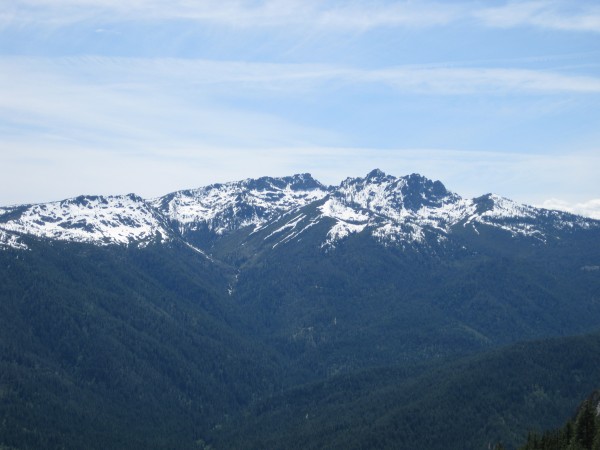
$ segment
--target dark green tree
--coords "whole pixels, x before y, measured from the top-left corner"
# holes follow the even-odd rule
[[[591,449],[593,444],[596,433],[596,417],[594,408],[591,401],[585,401],[582,407],[576,418],[574,434],[575,442],[585,449]]]

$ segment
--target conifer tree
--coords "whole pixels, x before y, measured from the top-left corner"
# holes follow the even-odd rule
[[[591,401],[585,401],[576,419],[575,426],[575,433],[574,437],[576,443],[580,444],[581,447],[585,449],[591,449],[594,442],[596,431],[596,417],[593,405],[592,405]]]

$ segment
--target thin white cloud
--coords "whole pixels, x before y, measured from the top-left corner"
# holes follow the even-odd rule
[[[406,94],[480,94],[495,93],[540,94],[567,93],[600,94],[600,78],[540,70],[505,68],[406,66],[381,69],[366,69],[332,65],[257,63],[165,58],[110,58],[106,57],[40,58],[0,57],[0,67],[3,84],[0,88],[7,96],[0,101],[6,104],[13,100],[14,104],[23,103],[11,92],[24,84],[23,78],[30,79],[29,87],[40,90],[56,90],[60,88],[68,90],[106,88],[115,93],[162,89],[163,95],[171,95],[186,89],[197,93],[205,91],[207,95],[250,95],[254,93],[280,95],[297,95],[312,90],[318,91],[324,87],[342,90],[361,84],[377,84]],[[38,93],[24,96],[34,102]],[[211,86],[209,90],[202,86]]]
[[[12,0],[0,14],[0,26],[46,25],[57,27],[85,21],[108,23],[123,21],[163,22],[170,20],[182,20],[240,29],[251,28],[321,29],[335,31],[364,31],[385,27],[417,28],[443,26],[460,22],[480,24],[484,26],[505,28],[525,26],[567,31],[600,32],[600,7],[592,2],[559,0],[549,1],[511,1],[492,7],[481,1],[444,2],[424,1],[371,1],[367,2],[328,0],[264,0],[260,1],[240,0],[205,0],[201,1],[179,0]]]
[[[170,59],[88,58],[44,59],[0,57],[0,142],[24,140],[40,147],[53,143],[110,149],[144,149],[189,147],[191,143],[215,147],[276,148],[282,146],[337,146],[350,144],[346,136],[327,129],[327,122],[307,126],[288,114],[270,110],[262,106],[267,97],[292,108],[306,96],[317,98],[332,88],[350,93],[361,91],[361,84],[375,84],[385,86],[399,94],[433,94],[532,93],[553,94],[557,93],[600,94],[600,79],[521,70],[495,69],[402,68],[372,71],[330,66],[242,63]]]
[[[440,2],[393,2],[377,1],[366,3],[338,1],[297,0],[264,0],[260,1],[238,0],[206,0],[200,1],[178,0],[141,0],[129,1],[103,0],[14,0],[3,15],[5,23],[30,24],[41,23],[57,26],[88,20],[95,20],[111,22],[125,20],[148,21],[185,20],[237,28],[298,27],[361,30],[367,30],[372,28],[400,26],[415,27],[432,26],[450,23],[459,16],[459,8]]]
[[[158,139],[171,140],[178,136],[191,134],[207,140],[229,138],[236,142],[246,141],[261,145],[272,145],[310,135],[326,139],[323,132],[287,123],[282,119],[262,113],[226,105],[223,97],[246,91],[249,83],[260,87],[266,81],[252,69],[242,78],[232,73],[227,84],[234,85],[217,92],[213,86],[224,81],[230,71],[244,66],[200,62],[196,64],[174,60],[139,60],[100,58],[68,58],[59,60],[28,58],[0,58],[0,123],[11,123],[30,128],[47,128],[65,131],[66,135],[84,137],[89,132],[106,141],[118,136],[154,142]]]
[[[451,189],[468,196],[479,195],[488,189],[524,202],[537,202],[579,189],[578,198],[600,188],[595,168],[600,167],[600,152],[566,156],[411,149],[386,150],[343,147],[351,144],[335,132],[296,122],[292,116],[259,109],[268,96],[292,106],[308,93],[316,98],[329,89],[346,89],[351,93],[356,84],[373,83],[388,86],[402,94],[430,92],[464,95],[485,92],[568,92],[598,94],[599,80],[534,71],[431,68],[411,67],[372,71],[336,66],[240,63],[170,59],[142,59],[90,57],[57,59],[4,57],[0,59],[0,204],[52,200],[84,193],[121,193],[133,191],[148,197],[183,188],[253,176],[286,174],[308,171],[329,183],[337,183],[343,176],[364,174],[376,166],[399,176],[412,171],[443,180]],[[43,186],[39,183],[51,179],[51,185]]]
[[[238,100],[251,95],[261,101],[268,96],[293,102],[307,93],[318,95],[325,89],[351,89],[360,83],[379,83],[403,93],[423,93],[468,94],[486,92],[570,92],[594,94],[600,92],[600,81],[595,79],[519,70],[404,68],[374,71],[315,65],[256,64],[168,59],[142,59],[89,57],[58,59],[0,57],[0,141],[3,158],[15,152],[37,149],[34,154],[51,154],[59,148],[87,148],[92,150],[160,155],[162,151],[179,152],[185,148],[237,148],[254,149],[335,147],[348,144],[344,137],[328,130],[297,123],[284,115],[271,114],[252,107],[252,98],[244,107],[236,106]],[[339,165],[340,158],[334,156],[332,165]],[[308,159],[294,167],[310,165]],[[448,160],[444,160],[440,167],[448,166]],[[426,166],[432,168],[435,158]],[[317,158],[321,165],[324,158]]]
[[[600,199],[592,199],[584,202],[576,203],[570,203],[566,201],[554,198],[543,201],[540,206],[544,208],[556,210],[560,210],[600,220]]]
[[[520,26],[532,26],[542,28],[567,31],[600,32],[600,6],[591,2],[559,1],[512,1],[498,7],[483,8],[475,11],[472,15],[483,22],[486,26],[508,28]]]
[[[419,93],[444,94],[497,93],[558,93],[562,92],[583,93],[600,93],[600,79],[596,77],[567,75],[545,71],[507,68],[445,68],[402,68],[368,72],[362,71],[356,74],[356,79],[365,81],[370,80],[385,83],[401,91],[413,91]]]

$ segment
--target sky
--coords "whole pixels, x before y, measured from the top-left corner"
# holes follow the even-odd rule
[[[492,192],[526,204],[563,209],[600,219],[600,3],[596,0],[493,1],[273,0],[0,0],[0,205],[46,202],[87,194],[123,194],[133,192],[150,199],[177,190],[260,176],[281,176],[308,172],[325,184],[337,184],[348,176],[363,176],[375,167],[396,176],[418,173],[441,182],[465,198]]]

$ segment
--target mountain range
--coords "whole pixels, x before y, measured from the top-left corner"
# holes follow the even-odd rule
[[[92,243],[98,245],[146,245],[152,241],[167,242],[174,239],[181,239],[189,243],[206,243],[236,232],[255,233],[274,223],[282,225],[268,236],[273,245],[302,239],[303,233],[322,222],[329,223],[321,244],[325,248],[332,247],[351,234],[364,232],[384,245],[432,244],[447,241],[461,227],[477,234],[480,226],[501,230],[511,235],[532,238],[542,242],[559,237],[561,233],[600,227],[600,222],[563,212],[547,210],[519,204],[497,195],[488,194],[472,199],[465,199],[450,191],[439,181],[433,181],[416,174],[400,177],[389,176],[376,168],[363,178],[348,178],[338,186],[324,186],[307,174],[278,178],[265,177],[221,184],[171,193],[159,198],[146,200],[134,194],[119,196],[84,196],[51,203],[0,207],[0,246],[16,248],[23,247],[18,235],[30,235],[57,240]]]
[[[579,402],[598,386],[600,353],[600,221],[520,204],[491,193],[467,200],[440,183],[416,174],[396,178],[375,169],[364,177],[348,178],[336,186],[324,186],[306,173],[282,178],[263,177],[175,192],[153,200],[136,196],[84,196],[51,203],[0,207],[0,449],[44,448],[484,448],[502,440],[509,449],[523,442],[528,428],[551,428],[562,424]]]

